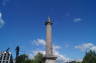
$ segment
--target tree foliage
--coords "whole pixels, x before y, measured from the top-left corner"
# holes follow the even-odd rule
[[[88,51],[83,59],[82,63],[96,63],[96,53],[93,51],[89,51],[89,53]]]
[[[17,63],[42,63],[43,55],[44,54],[38,53],[35,57],[34,55],[34,59],[29,59],[27,55],[25,54],[23,54],[17,57],[16,62]]]
[[[32,63],[42,63],[43,58],[43,54],[39,53],[34,57],[33,61],[35,61]]]
[[[16,63],[26,63],[26,60],[28,60],[28,56],[25,54],[23,54],[19,56],[16,58]]]

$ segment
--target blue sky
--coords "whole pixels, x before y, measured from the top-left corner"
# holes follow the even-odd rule
[[[52,19],[53,17],[53,41],[54,45],[58,45],[60,48],[59,53],[69,58],[76,59],[82,59],[85,53],[85,49],[92,49],[92,47],[96,50],[95,44],[96,45],[96,24],[96,7],[95,0],[0,0],[0,44],[0,51],[5,50],[9,47],[12,50],[10,51],[15,52],[15,47],[18,45],[22,46],[21,47],[21,53],[28,53],[28,54],[32,52],[32,51],[39,50],[44,50],[44,46],[36,46],[33,42],[36,40],[45,40],[45,27],[44,23],[47,19],[47,18],[49,15]],[[82,48],[81,47],[83,46],[84,51],[81,51]],[[87,43],[87,48],[86,46]],[[91,47],[90,46],[91,44]]]

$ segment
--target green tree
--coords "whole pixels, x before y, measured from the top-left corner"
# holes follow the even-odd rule
[[[25,59],[25,63],[32,63],[34,62],[30,59],[27,59],[26,61]]]
[[[23,54],[19,56],[16,58],[16,63],[26,63],[27,59],[28,61],[28,56],[25,54]]]
[[[35,56],[34,55],[34,59],[29,59],[27,55],[25,54],[23,54],[17,57],[16,59],[16,63],[43,63],[43,54],[39,53]]]
[[[82,63],[96,63],[96,53],[95,52],[90,50],[90,51],[86,53],[85,57],[83,59]]]
[[[39,53],[35,56],[34,55],[33,63],[43,63],[43,54]]]

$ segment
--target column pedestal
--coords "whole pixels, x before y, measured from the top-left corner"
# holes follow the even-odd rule
[[[48,57],[44,57],[44,63],[56,63],[56,58],[58,57],[52,56]]]

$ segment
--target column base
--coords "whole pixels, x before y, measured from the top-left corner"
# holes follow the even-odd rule
[[[58,57],[54,56],[52,56],[46,57],[45,55],[44,59],[44,63],[56,63],[56,58]]]

